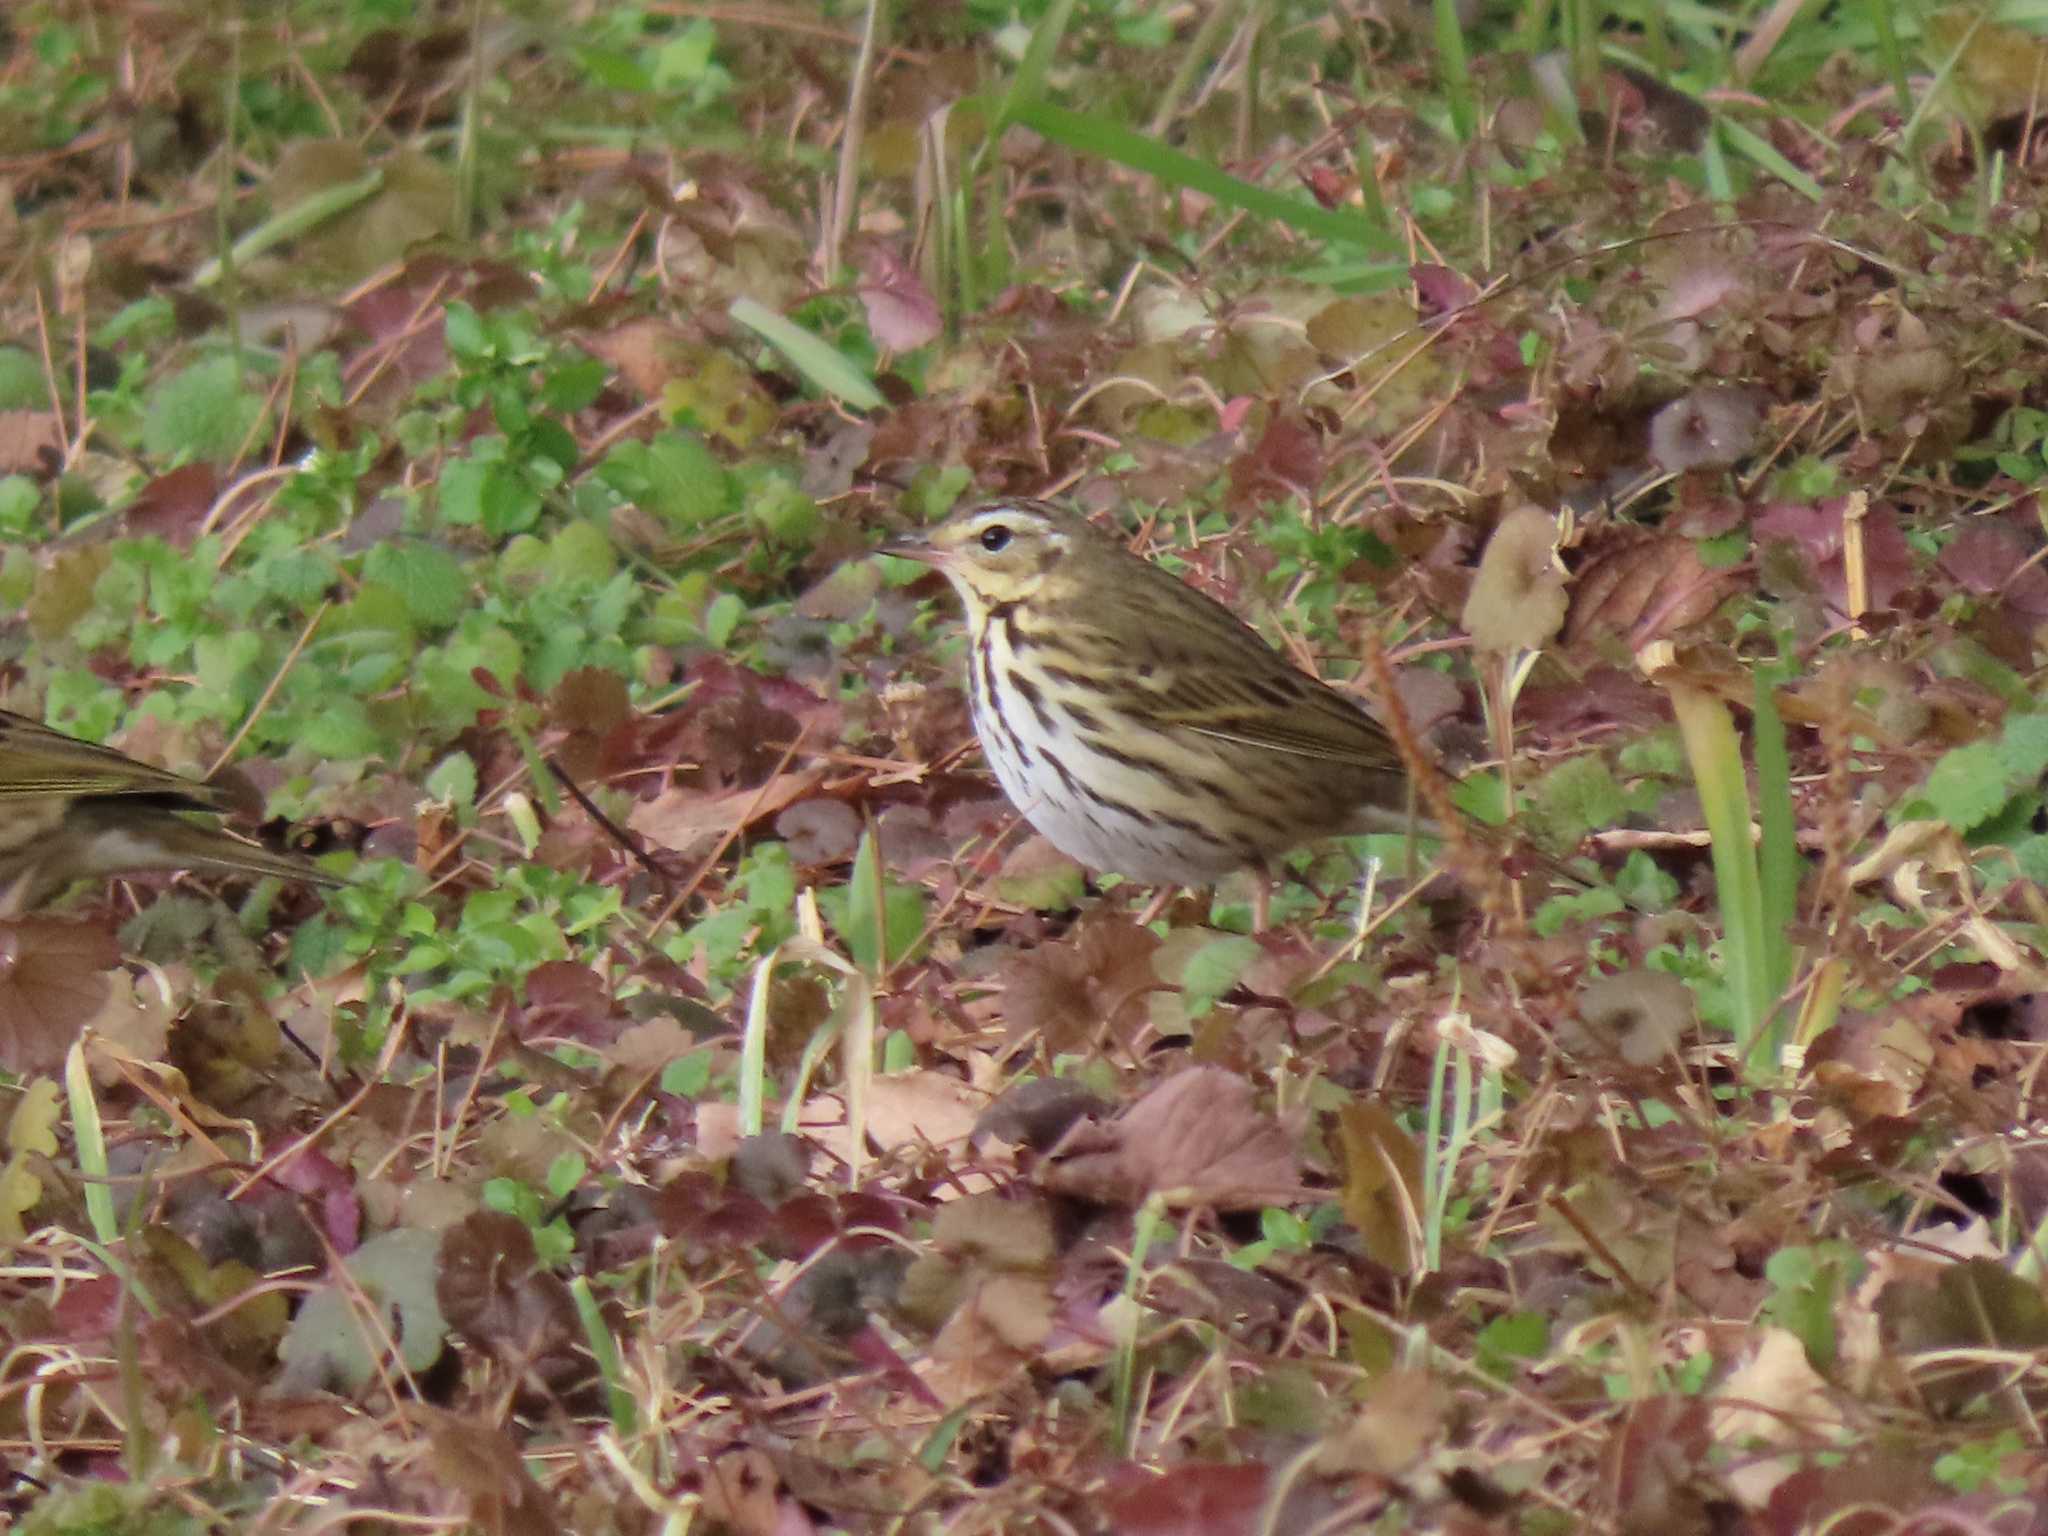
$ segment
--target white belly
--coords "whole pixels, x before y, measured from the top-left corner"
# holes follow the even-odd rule
[[[1094,869],[1149,883],[1206,885],[1247,862],[1243,855],[1191,838],[1185,829],[1168,828],[1134,807],[1156,800],[1139,771],[1100,756],[1075,734],[1048,735],[1027,714],[1014,731],[988,711],[983,690],[975,691],[974,722],[986,758],[1010,800],[1032,827],[1064,854]]]

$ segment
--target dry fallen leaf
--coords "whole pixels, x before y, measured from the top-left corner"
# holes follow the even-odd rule
[[[1043,1170],[1041,1181],[1053,1191],[1110,1204],[1135,1206],[1156,1194],[1170,1206],[1250,1209],[1297,1198],[1302,1194],[1295,1133],[1255,1107],[1253,1089],[1242,1077],[1218,1067],[1189,1068],[1164,1081],[1108,1125],[1085,1129],[1069,1142],[1069,1150]]]
[[[1694,540],[1676,536],[1654,536],[1603,551],[1580,569],[1575,579],[1564,635],[1572,641],[1607,633],[1624,634],[1632,648],[1706,620],[1747,579],[1740,568],[1710,570],[1702,564]]]
[[[1152,960],[1161,943],[1156,934],[1125,917],[1083,923],[1076,937],[1013,955],[1005,965],[1004,1015],[1010,1042],[1036,1032],[1046,1053],[1056,1055],[1081,1048],[1095,1041],[1105,1027],[1118,1042],[1128,1047],[1147,1017],[1147,995],[1162,985]]]
[[[120,947],[112,935],[94,925],[41,918],[0,921],[0,1069],[29,1076],[58,1068],[78,1030],[95,1016],[109,1000],[112,969],[120,963]]]
[[[701,856],[721,838],[772,816],[816,790],[823,776],[812,769],[779,773],[763,784],[713,792],[677,786],[634,808],[628,819],[628,826],[656,847],[686,856]]]
[[[1542,647],[1556,635],[1567,614],[1566,578],[1556,559],[1557,519],[1540,508],[1525,505],[1507,514],[1493,532],[1482,556],[1478,572],[1460,620],[1479,648],[1493,650]]]

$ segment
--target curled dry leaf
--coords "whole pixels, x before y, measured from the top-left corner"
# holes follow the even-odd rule
[[[40,410],[0,410],[0,474],[47,474],[52,466],[61,463],[64,445],[61,421],[54,413]]]
[[[813,1528],[809,1519],[787,1494],[773,1462],[758,1448],[741,1446],[718,1455],[705,1466],[699,1491],[701,1512],[714,1523],[741,1536],[799,1536]]]
[[[812,768],[779,773],[764,784],[720,790],[675,787],[634,808],[627,826],[656,847],[687,857],[700,857],[728,833],[739,832],[809,796],[822,782],[822,774]]]
[[[1451,1392],[1424,1369],[1398,1367],[1375,1380],[1353,1419],[1321,1444],[1316,1454],[1316,1470],[1326,1476],[1366,1475],[1379,1478],[1394,1478],[1410,1474],[1444,1426],[1454,1402]]]
[[[1567,607],[1566,578],[1556,559],[1557,527],[1555,517],[1535,506],[1523,506],[1504,516],[1489,540],[1462,615],[1462,623],[1481,649],[1500,650],[1541,647],[1553,639],[1564,621]]]
[[[909,352],[935,339],[941,330],[941,316],[938,304],[920,278],[895,251],[878,244],[868,250],[857,289],[874,339],[890,352]]]
[[[958,1404],[1000,1386],[1026,1365],[1051,1332],[1057,1311],[1048,1280],[1042,1273],[999,1272],[974,1275],[930,1346],[925,1384],[943,1403]]]
[[[1053,1191],[1112,1205],[1136,1206],[1155,1194],[1178,1208],[1250,1209],[1294,1199],[1301,1194],[1296,1133],[1256,1108],[1251,1084],[1220,1067],[1191,1067],[1164,1081],[1107,1126],[1085,1129],[1069,1141],[1069,1152],[1050,1164],[1040,1178]]]
[[[1601,554],[1577,573],[1565,634],[1573,642],[1603,634],[1623,634],[1633,648],[1703,621],[1744,582],[1740,569],[1709,570],[1702,564],[1693,541],[1679,536],[1654,536]]]
[[[1749,454],[1755,443],[1763,412],[1764,398],[1754,390],[1729,385],[1698,388],[1663,407],[1652,417],[1649,428],[1651,459],[1660,469],[1675,472],[1696,468],[1728,467]]]

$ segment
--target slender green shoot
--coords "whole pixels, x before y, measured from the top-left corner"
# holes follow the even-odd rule
[[[1752,812],[1737,732],[1729,707],[1711,694],[1682,682],[1668,686],[1708,827],[1723,928],[1723,968],[1731,1000],[1737,1051],[1746,1069],[1755,1069],[1757,1048],[1763,1042],[1778,992],[1772,980],[1772,948],[1764,930],[1764,903],[1756,850],[1752,841]]]
[[[1456,0],[1434,0],[1435,37],[1439,80],[1443,90],[1454,136],[1460,144],[1470,143],[1476,134],[1478,117],[1468,54],[1465,47],[1463,26],[1457,13]]]
[[[1273,220],[1306,236],[1391,253],[1404,248],[1389,230],[1374,227],[1357,212],[1326,209],[1312,200],[1286,195],[1232,176],[1209,163],[1095,115],[1035,102],[1019,109],[1016,121],[1081,153],[1097,155],[1171,185],[1200,193],[1225,206]]]
[[[570,1289],[587,1342],[605,1385],[610,1418],[615,1432],[623,1439],[633,1437],[637,1427],[637,1404],[629,1384],[625,1381],[616,1342],[590,1289],[587,1276],[577,1275],[570,1280]]]

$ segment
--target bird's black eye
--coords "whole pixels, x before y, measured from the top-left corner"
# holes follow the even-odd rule
[[[991,553],[1001,552],[1010,542],[1012,537],[1011,530],[1006,526],[998,524],[984,529],[980,535],[979,542],[984,550]]]

